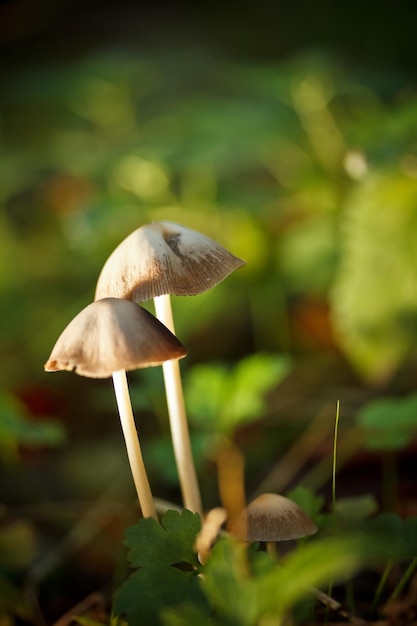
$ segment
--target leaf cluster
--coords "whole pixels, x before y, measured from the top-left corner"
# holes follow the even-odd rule
[[[233,367],[222,364],[206,364],[195,366],[188,374],[185,384],[185,394],[192,421],[195,426],[204,430],[215,433],[229,435],[239,426],[259,419],[264,413],[266,404],[265,397],[268,391],[280,384],[290,370],[291,366],[290,360],[287,356],[262,353],[258,353],[241,359]]]
[[[128,556],[131,566],[137,569],[115,594],[114,612],[126,618],[130,626],[148,623],[170,626],[189,626],[200,623],[209,623],[221,626],[236,624],[243,626],[254,626],[264,620],[272,619],[276,624],[303,599],[310,596],[310,587],[324,584],[330,580],[347,578],[358,566],[360,561],[357,542],[351,539],[336,538],[313,541],[293,552],[279,564],[269,554],[257,550],[256,544],[250,548],[229,536],[218,539],[205,565],[200,563],[193,547],[200,524],[199,518],[188,511],[178,512],[168,511],[159,525],[152,519],[143,520],[127,531],[126,540],[130,550]]]

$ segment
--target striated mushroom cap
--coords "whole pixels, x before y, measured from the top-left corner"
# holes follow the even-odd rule
[[[116,297],[141,302],[163,294],[178,295],[195,295],[203,292],[220,282],[236,269],[244,265],[244,261],[234,256],[214,240],[196,231],[172,222],[162,221],[145,225],[136,230],[123,240],[110,256],[103,267],[97,283],[95,298]]]
[[[251,502],[238,517],[232,529],[233,534],[241,539],[251,541],[263,541],[267,542],[292,540],[313,534],[317,531],[317,527],[301,507],[291,500],[281,495],[267,493],[260,496]]]
[[[68,325],[58,339],[44,368],[48,372],[63,370],[73,371],[79,375],[95,378],[108,378],[116,370],[128,370],[159,365],[167,360],[180,358],[186,355],[186,349],[171,332],[149,312],[134,303],[114,298],[107,298],[93,302],[81,311]]]

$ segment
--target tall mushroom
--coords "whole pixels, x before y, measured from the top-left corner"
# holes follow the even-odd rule
[[[96,299],[112,296],[141,302],[154,298],[156,317],[174,333],[174,327],[170,295],[197,295],[216,285],[236,269],[246,263],[230,253],[214,240],[196,231],[172,222],[162,221],[145,225],[136,230],[123,240],[106,261],[99,277],[96,289]],[[174,450],[185,507],[202,515],[201,498],[192,454],[178,361],[171,361],[163,364],[163,370]]]
[[[127,370],[159,365],[168,360],[182,358],[186,353],[185,348],[168,329],[146,310],[131,302],[114,298],[105,298],[92,303],[82,310],[67,326],[58,339],[44,367],[47,372],[62,370],[72,371],[83,376],[95,378],[107,378],[112,376],[117,403],[131,469],[143,516],[157,518],[151,491],[144,464],[131,406],[126,374]]]

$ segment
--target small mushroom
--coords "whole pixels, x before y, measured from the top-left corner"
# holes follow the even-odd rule
[[[266,493],[258,497],[249,504],[239,516],[233,526],[232,533],[237,537],[247,541],[276,542],[293,540],[313,534],[318,531],[316,525],[299,505],[284,496],[270,493]]]
[[[131,302],[114,298],[105,298],[94,302],[82,310],[67,326],[58,339],[44,367],[47,372],[62,370],[72,371],[83,376],[95,378],[106,378],[112,376],[119,413],[132,473],[144,517],[157,517],[140,447],[132,410],[127,382],[126,371],[144,367],[160,365],[168,359],[177,359],[186,355],[185,349],[173,334],[148,311]]]
[[[123,240],[106,261],[98,279],[95,298],[114,296],[139,302],[154,298],[156,317],[174,333],[174,326],[170,295],[195,295],[203,292],[220,282],[236,269],[246,263],[230,253],[214,240],[194,230],[173,222],[161,221],[145,225],[136,230]],[[201,498],[192,454],[179,365],[177,361],[169,361],[163,364],[163,371],[174,450],[185,507],[202,515]]]

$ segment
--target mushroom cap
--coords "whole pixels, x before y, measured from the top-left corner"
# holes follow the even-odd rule
[[[230,253],[214,240],[194,230],[173,222],[161,221],[148,224],[140,227],[123,240],[110,256],[103,267],[97,283],[95,298],[116,297],[141,302],[163,294],[178,295],[194,295],[204,292],[221,281],[238,268],[246,263]]]
[[[232,529],[233,534],[239,538],[250,541],[283,541],[296,539],[313,534],[317,531],[317,527],[301,507],[291,500],[281,495],[268,493],[260,496],[251,502],[238,517]]]
[[[176,337],[150,313],[135,303],[114,298],[107,298],[93,302],[81,311],[67,326],[58,339],[44,368],[48,372],[63,370],[73,371],[79,375],[95,378],[108,378],[116,370],[129,370],[162,364],[164,361],[185,356],[186,350]]]

